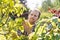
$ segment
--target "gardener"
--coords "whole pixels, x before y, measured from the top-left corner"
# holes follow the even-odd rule
[[[18,31],[18,35],[25,34],[23,35],[28,35],[33,32],[34,32],[35,27],[36,25],[35,24],[36,22],[39,18],[41,13],[37,10],[31,10],[28,15],[28,19],[24,21],[22,25],[23,25],[24,29],[24,33],[21,33],[19,29]]]

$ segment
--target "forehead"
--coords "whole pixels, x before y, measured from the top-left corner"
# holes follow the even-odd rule
[[[30,14],[40,15],[39,14],[39,12],[34,10],[35,11],[31,11]]]

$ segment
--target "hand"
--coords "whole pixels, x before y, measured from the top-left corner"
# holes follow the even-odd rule
[[[30,28],[28,24],[25,22],[23,22],[24,30],[25,31],[29,34],[31,33],[32,28]]]

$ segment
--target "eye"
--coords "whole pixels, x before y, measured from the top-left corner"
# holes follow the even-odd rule
[[[37,15],[34,15],[34,17],[37,17]]]
[[[31,16],[33,15],[32,13]]]

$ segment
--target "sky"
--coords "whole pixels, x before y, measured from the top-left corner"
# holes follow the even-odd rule
[[[34,9],[40,6],[41,8],[41,5],[44,0],[27,0],[27,7],[31,9]],[[51,0],[51,1],[52,1],[53,0]]]

